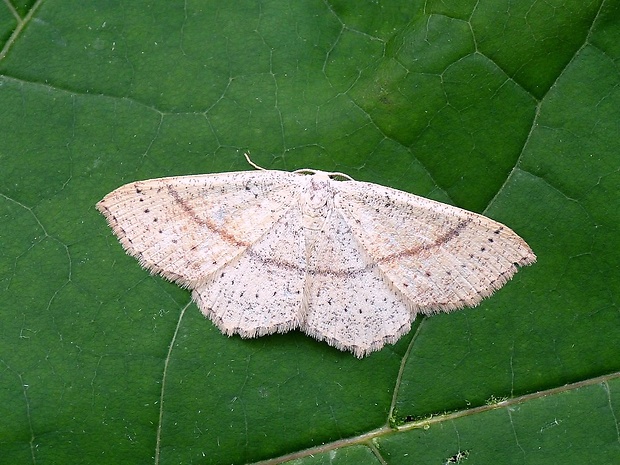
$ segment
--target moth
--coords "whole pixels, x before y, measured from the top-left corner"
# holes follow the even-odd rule
[[[408,331],[418,312],[427,315],[473,306],[505,284],[521,267],[535,263],[536,257],[526,242],[508,227],[482,215],[377,184],[356,181],[345,174],[306,169],[293,172],[262,170],[161,178],[129,183],[106,195],[97,205],[128,254],[138,259],[143,267],[190,290],[199,309],[225,334],[248,338],[297,329],[336,348],[362,357],[396,341]]]

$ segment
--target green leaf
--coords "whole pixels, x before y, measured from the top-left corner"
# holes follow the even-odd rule
[[[0,8],[0,124],[0,391],[0,463],[201,463],[218,464],[293,461],[300,464],[574,463],[620,462],[620,311],[617,304],[620,293],[620,162],[620,2],[451,1],[395,2],[145,2],[63,1],[4,2]],[[192,305],[189,292],[146,272],[125,253],[93,205],[107,193],[126,182],[156,177],[249,169],[242,152],[268,169],[313,168],[347,173],[355,179],[379,183],[483,213],[508,225],[530,243],[539,259],[478,308],[416,320],[412,331],[396,344],[361,360],[295,332],[249,340],[225,337]]]

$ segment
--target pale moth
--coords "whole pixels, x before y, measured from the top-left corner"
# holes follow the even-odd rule
[[[128,254],[137,258],[143,267],[192,290],[192,297],[200,309],[223,333],[248,338],[297,329],[319,340],[362,357],[397,340],[408,331],[417,313],[429,315],[475,305],[506,283],[521,266],[532,264],[537,259],[527,243],[509,228],[489,218],[459,208],[372,183],[355,181],[345,174],[306,169],[292,172],[262,170],[173,177],[133,182],[116,189],[97,204]]]

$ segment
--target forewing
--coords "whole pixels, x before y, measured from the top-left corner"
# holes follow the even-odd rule
[[[400,191],[369,183],[349,181],[339,183],[335,202],[359,243],[393,286],[408,299],[414,309],[427,313],[446,311],[477,304],[504,284],[522,266],[533,263],[537,259],[527,244],[509,228],[484,216]]]
[[[214,272],[232,260],[249,247],[268,231],[295,204],[298,194],[297,174],[277,171],[250,171],[242,172],[163,178],[131,183],[114,190],[97,204],[97,208],[102,212],[123,246],[129,254],[139,259],[141,264],[151,271],[192,288],[203,282]]]

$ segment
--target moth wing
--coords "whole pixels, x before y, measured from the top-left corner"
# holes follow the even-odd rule
[[[145,268],[188,287],[194,287],[203,282],[219,269],[234,259],[273,227],[288,210],[295,207],[298,195],[298,175],[280,171],[248,171],[241,172],[162,178],[129,183],[108,194],[97,205],[129,255],[136,257]]]
[[[339,182],[335,204],[345,219],[359,243],[393,288],[405,296],[414,310],[429,313],[454,310],[466,306],[474,306],[502,286],[518,271],[517,267],[532,264],[537,259],[525,241],[505,225],[478,214],[411,194],[375,184],[353,181]]]

